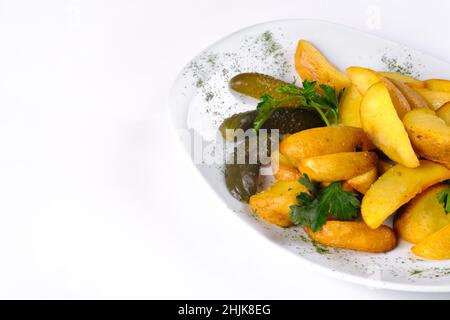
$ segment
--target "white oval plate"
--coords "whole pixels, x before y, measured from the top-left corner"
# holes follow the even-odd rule
[[[256,101],[243,98],[230,92],[228,82],[233,75],[243,72],[258,72],[267,74],[289,81],[298,78],[292,64],[297,42],[300,38],[309,40],[315,45],[337,66],[342,70],[351,65],[365,66],[377,70],[394,70],[399,67],[405,72],[420,78],[450,78],[450,64],[390,41],[342,26],[326,22],[311,20],[282,20],[255,25],[234,33],[219,41],[201,53],[187,65],[176,80],[170,95],[171,119],[192,159],[199,171],[230,209],[230,214],[238,214],[242,219],[281,247],[286,249],[308,262],[336,276],[354,282],[384,288],[411,291],[438,292],[450,292],[450,261],[426,261],[419,259],[410,253],[410,244],[401,241],[398,248],[386,254],[371,254],[352,251],[327,248],[311,243],[300,228],[283,229],[267,223],[254,216],[247,207],[230,196],[224,185],[222,165],[211,163],[211,159],[200,158],[191,147],[200,141],[204,147],[203,151],[206,156],[219,155],[221,138],[217,136],[217,129],[223,119],[237,112],[254,109]]]

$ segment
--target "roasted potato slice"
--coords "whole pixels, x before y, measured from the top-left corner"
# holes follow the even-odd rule
[[[396,247],[397,241],[394,231],[390,228],[386,226],[381,226],[376,229],[371,229],[363,222],[337,221],[328,221],[325,225],[315,233],[307,228],[305,230],[311,238],[313,240],[322,244],[338,248],[342,248],[367,252],[378,253],[390,251]]]
[[[448,126],[450,126],[450,102],[445,104],[440,108],[438,109],[436,113],[439,117],[445,121]]]
[[[370,69],[359,67],[349,67],[347,71],[354,86],[355,85],[363,96],[365,95],[370,87],[379,82],[383,82],[388,90],[392,102],[400,118],[402,118],[411,108],[407,100],[396,86],[387,78],[382,76],[378,73]]]
[[[444,120],[437,116],[432,110],[426,109],[416,109],[408,113],[403,120],[405,126],[415,150],[424,158],[445,164],[450,164],[450,126],[447,125]]]
[[[394,80],[399,81],[406,84],[411,87],[421,88],[425,87],[425,83],[422,81],[409,76],[394,72],[377,72],[380,74],[385,77],[389,78],[390,80]]]
[[[427,108],[428,108],[428,104],[426,100],[418,93],[412,88],[403,82],[394,79],[390,79],[393,84],[397,87],[406,99],[412,109]]]
[[[289,157],[297,159],[341,152],[365,151],[374,149],[375,147],[369,139],[362,129],[343,126],[328,126],[305,130],[294,134],[290,135],[281,141],[279,149],[281,153]]]
[[[362,125],[364,130],[376,146],[381,150],[391,159],[407,167],[413,168],[418,166],[419,162],[415,153],[403,124],[399,117],[391,99],[388,89],[382,81],[372,86],[364,96],[361,105],[361,117]]]
[[[316,81],[320,84],[324,84],[330,86],[335,87],[338,91],[349,86],[350,85],[350,81],[347,75],[340,71],[327,60],[318,49],[314,47],[311,43],[305,40],[299,40],[295,56],[295,67],[302,80]]]
[[[395,228],[400,237],[405,240],[414,243],[419,243],[435,232],[450,224],[450,214],[446,214],[443,205],[438,202],[437,195],[441,190],[445,189],[448,185],[438,185],[429,188],[417,196],[403,208],[402,213],[397,218],[395,222]]]
[[[408,168],[399,164],[390,169],[379,178],[370,188],[363,197],[361,208],[362,217],[368,226],[374,229],[378,228],[387,218],[403,205],[408,202],[419,193],[431,186],[450,178],[450,170],[439,164],[426,160],[422,160],[419,167],[415,168]]]
[[[339,118],[341,123],[345,126],[355,127],[362,128],[361,122],[360,115],[360,107],[362,96],[359,92],[356,86],[352,85],[346,89],[344,94],[340,101],[339,114]]]
[[[414,90],[422,96],[427,102],[430,109],[437,110],[445,104],[445,103],[450,102],[450,92],[440,91],[434,91],[427,88],[414,88]]]
[[[372,184],[376,181],[378,177],[378,173],[377,166],[374,166],[374,167],[365,173],[354,177],[346,181],[352,188],[363,194],[364,194],[368,191]]]
[[[249,204],[252,211],[259,216],[267,221],[282,227],[287,227],[292,225],[292,224],[289,218],[290,206],[299,204],[297,203],[296,196],[303,192],[308,192],[305,186],[304,186],[295,180],[293,181],[278,181],[266,190],[250,197]]]
[[[434,233],[421,242],[416,245],[412,248],[412,252],[417,255],[426,259],[441,260],[450,259],[450,225],[447,225],[438,231]]]
[[[297,163],[299,171],[304,174],[307,174],[311,180],[318,181],[328,181],[326,182],[347,180],[365,173],[370,170],[377,167],[376,166],[378,158],[376,154],[372,152],[345,152],[341,153],[337,153],[300,159]]]
[[[301,175],[296,166],[294,162],[286,156],[285,156],[278,151],[274,151],[271,156],[271,163],[274,176],[277,181],[287,181],[298,180],[301,176]]]
[[[433,91],[437,91],[450,92],[450,80],[438,79],[430,79],[425,81],[425,87]]]

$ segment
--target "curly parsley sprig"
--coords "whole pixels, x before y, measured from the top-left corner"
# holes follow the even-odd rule
[[[317,90],[315,81],[311,82],[304,80],[302,84],[303,88],[298,87],[295,83],[287,86],[282,86],[277,88],[277,92],[282,93],[286,96],[281,99],[277,99],[267,94],[262,96],[260,101],[257,106],[257,115],[254,122],[254,129],[259,130],[267,119],[272,115],[274,111],[288,101],[296,101],[298,104],[298,108],[315,110],[320,116],[326,125],[328,126],[338,121],[339,109],[339,101],[343,93],[343,89],[337,95],[335,88],[323,84],[319,85],[321,93]]]
[[[450,186],[448,186],[448,187],[440,191],[437,195],[438,202],[443,205],[446,214],[450,213]],[[446,182],[450,183],[450,179]]]
[[[340,221],[351,221],[358,215],[358,211],[360,207],[360,202],[355,193],[342,190],[341,182],[334,182],[325,188],[321,188],[319,183],[312,182],[306,174],[298,181],[308,189],[309,193],[303,192],[297,196],[298,205],[294,205],[290,206],[290,220],[296,225],[304,227],[309,227],[314,232],[320,229],[326,222],[328,216]]]

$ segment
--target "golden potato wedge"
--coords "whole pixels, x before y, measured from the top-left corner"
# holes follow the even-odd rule
[[[391,79],[391,81],[400,91],[406,99],[412,109],[424,108],[428,108],[428,104],[426,100],[412,88],[403,82],[393,79]]]
[[[412,248],[412,252],[417,255],[424,258],[428,259],[437,260],[441,260],[450,259],[450,225],[447,225],[438,231],[434,233],[421,242],[417,244]]]
[[[378,171],[378,174],[381,175],[383,174],[395,165],[395,164],[389,161],[381,159],[379,159],[377,167]]]
[[[448,185],[436,185],[422,192],[403,208],[402,212],[395,221],[395,229],[401,238],[412,243],[418,243],[424,240],[429,236],[449,224],[450,224],[450,214],[446,215],[443,205],[438,202],[437,195],[441,190],[445,189]]]
[[[362,129],[343,126],[328,126],[304,130],[294,134],[290,135],[281,141],[279,149],[282,154],[292,158],[297,159],[341,152],[365,151],[374,149],[375,147],[369,139]]]
[[[288,181],[297,180],[302,176],[301,174],[296,167],[289,166],[283,165],[285,164],[280,164],[278,167],[277,171],[274,171],[274,176],[277,181]]]
[[[433,91],[437,91],[450,92],[450,80],[438,79],[430,79],[425,81],[425,88],[429,89]]]
[[[250,197],[249,204],[250,207],[253,212],[262,218],[274,224],[284,227],[292,226],[292,224],[289,218],[290,206],[298,204],[296,196],[302,192],[309,192],[302,184],[295,180],[293,181],[278,181],[266,190]]]
[[[392,103],[401,119],[411,108],[407,100],[396,86],[387,78],[382,76],[375,71],[366,68],[358,67],[349,67],[347,71],[354,86],[355,85],[363,96],[365,95],[370,87],[379,82],[383,82],[387,89],[389,93]]]
[[[361,128],[360,111],[360,105],[362,98],[362,96],[359,92],[356,86],[352,85],[346,89],[344,94],[341,99],[339,109],[339,118],[341,123],[345,126],[356,127]]]
[[[347,75],[340,71],[327,60],[318,49],[314,47],[311,43],[305,40],[299,40],[295,56],[295,67],[302,80],[316,81],[320,84],[324,84],[330,86],[335,87],[338,91],[350,85],[350,81]]]
[[[449,102],[445,104],[440,108],[438,109],[436,113],[439,117],[445,121],[448,126],[450,126],[450,102]]]
[[[389,78],[390,80],[394,80],[402,82],[407,84],[411,87],[421,88],[425,87],[425,83],[422,81],[409,76],[394,72],[377,72],[380,74],[385,77]]]
[[[387,88],[385,84],[381,82],[371,86],[363,98],[361,105],[361,121],[364,130],[375,145],[387,155],[391,159],[407,167],[415,168],[419,165],[418,159],[413,149],[407,133],[402,122],[399,117],[393,104]]]
[[[446,103],[450,101],[450,92],[438,91],[433,91],[427,88],[414,88],[414,90],[422,96],[427,102],[430,109],[437,110]]]
[[[378,171],[376,166],[371,169],[365,173],[354,177],[346,181],[352,188],[363,194],[365,194],[369,189],[373,183],[377,180],[378,176]]]
[[[347,68],[347,72],[353,85],[358,89],[361,95],[364,95],[371,86],[381,81],[381,77],[377,72],[370,69],[359,67],[354,66]]]
[[[397,244],[397,240],[394,231],[390,228],[386,226],[381,226],[376,229],[371,229],[363,222],[341,221],[328,221],[325,225],[315,233],[306,227],[305,230],[311,238],[313,240],[324,245],[340,248],[376,253],[386,252],[395,248]]]
[[[439,164],[426,160],[422,160],[419,167],[415,168],[408,168],[399,164],[390,169],[379,178],[370,188],[363,197],[361,208],[361,213],[364,220],[368,226],[374,229],[378,228],[387,218],[403,205],[408,202],[419,193],[431,186],[450,178],[450,170]]]
[[[423,157],[427,159],[446,164],[450,163],[450,126],[447,125],[444,120],[438,117],[432,110],[426,109],[415,109],[408,113],[403,120],[404,120],[404,124],[415,150]]]
[[[338,153],[299,159],[297,163],[299,171],[303,174],[307,174],[311,180],[318,181],[328,181],[326,182],[347,180],[365,173],[373,168],[375,168],[377,163],[377,155],[372,152],[345,152],[341,153]]]

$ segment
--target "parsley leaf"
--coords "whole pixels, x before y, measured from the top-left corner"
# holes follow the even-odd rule
[[[446,214],[450,213],[450,186],[445,189],[441,190],[437,195],[438,202],[443,205]]]
[[[259,130],[264,123],[273,113],[280,106],[287,101],[296,101],[299,108],[316,110],[327,126],[338,121],[339,107],[339,101],[343,93],[342,89],[337,95],[335,89],[336,88],[321,84],[317,90],[315,81],[311,82],[304,80],[302,84],[303,88],[296,86],[295,81],[292,85],[278,87],[277,91],[286,95],[283,99],[276,99],[269,95],[263,95],[257,107],[257,115],[254,122],[254,129]]]
[[[311,194],[303,192],[297,196],[298,205],[294,205],[290,206],[290,219],[295,224],[304,227],[309,227],[314,232],[320,229],[326,222],[328,216],[340,221],[350,221],[358,215],[358,211],[360,207],[360,203],[355,193],[344,191],[341,186],[340,182],[333,182],[328,186],[319,190],[319,185],[310,181],[306,174],[298,181],[307,187]]]

